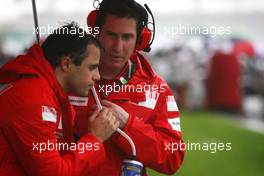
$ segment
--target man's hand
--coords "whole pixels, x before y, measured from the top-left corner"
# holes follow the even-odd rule
[[[89,121],[88,128],[90,133],[97,137],[97,138],[103,142],[104,141],[111,137],[112,135],[116,130],[119,126],[119,122],[116,119],[112,112],[109,108],[104,107],[102,110],[102,111],[99,112],[99,110],[94,111],[92,115],[90,116]]]
[[[103,105],[108,108],[112,110],[113,113],[116,118],[117,122],[118,120],[120,124],[120,128],[123,128],[126,124],[128,120],[129,116],[129,114],[121,107],[115,104],[110,102],[111,101],[103,100],[102,101],[102,105]]]

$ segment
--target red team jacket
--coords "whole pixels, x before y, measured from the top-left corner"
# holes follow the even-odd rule
[[[165,81],[155,73],[146,59],[141,55],[134,54],[130,59],[135,67],[135,71],[133,75],[126,85],[127,86],[134,86],[135,91],[131,88],[129,93],[123,86],[123,90],[116,88],[116,92],[109,93],[109,95],[104,97],[104,98],[121,106],[130,114],[129,119],[126,125],[123,129],[132,139],[136,145],[137,155],[137,160],[143,163],[145,167],[148,167],[164,173],[171,174],[178,170],[184,158],[184,150],[176,150],[176,146],[183,144],[180,126],[180,121],[179,112],[172,92]],[[106,159],[99,169],[89,174],[95,176],[116,176],[120,174],[121,165],[123,160],[131,158],[131,148],[128,142],[120,135],[116,133],[104,143],[106,151]],[[76,110],[76,133],[80,136],[85,135],[87,131],[86,126],[88,122],[89,107],[95,103],[94,97],[90,93],[88,97],[69,96],[70,101]],[[101,96],[103,100],[103,89],[106,90],[105,83],[96,86],[98,92]],[[145,90],[141,90],[141,88],[145,86]],[[175,148],[171,149],[173,145]],[[150,86],[152,90],[149,89]]]
[[[0,94],[0,175],[20,176],[23,175],[42,176],[55,175],[82,175],[86,171],[92,170],[104,160],[105,156],[105,152],[103,144],[94,136],[87,134],[82,137],[77,143],[63,147],[58,147],[58,142],[63,142],[63,144],[68,144],[72,141],[73,119],[74,116],[73,109],[69,102],[68,98],[59,84],[52,68],[46,60],[43,55],[42,49],[37,45],[31,47],[26,55],[19,56],[5,65],[0,70],[0,83],[5,85],[1,87]],[[80,144],[88,144],[88,147],[84,147]],[[41,149],[45,149],[46,144],[46,150],[40,151]],[[79,147],[75,147],[78,143]]]

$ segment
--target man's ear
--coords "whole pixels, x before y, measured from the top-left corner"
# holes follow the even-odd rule
[[[69,56],[63,56],[60,61],[60,65],[61,69],[63,72],[67,72],[72,69],[73,64],[72,61]]]

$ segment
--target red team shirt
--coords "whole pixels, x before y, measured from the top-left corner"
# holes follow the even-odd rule
[[[44,176],[63,175],[67,176],[82,175],[89,170],[93,170],[102,163],[105,158],[105,152],[103,144],[97,138],[90,134],[83,135],[77,144],[93,144],[93,149],[90,145],[88,148],[76,147],[61,150],[50,147],[49,150],[40,151],[40,144],[44,150],[44,143],[56,144],[60,142],[64,144],[70,144],[72,141],[74,114],[74,110],[70,104],[67,96],[57,81],[52,68],[43,55],[42,49],[37,44],[30,49],[26,55],[20,56],[3,66],[0,70],[0,84],[4,84],[0,92],[0,175],[20,176],[24,175],[37,176]]]

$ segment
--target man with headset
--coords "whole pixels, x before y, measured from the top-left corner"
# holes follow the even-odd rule
[[[130,136],[134,142],[137,150],[137,160],[143,163],[144,166],[166,174],[174,174],[180,167],[184,157],[184,151],[178,149],[172,150],[170,146],[178,146],[183,144],[180,127],[179,112],[172,92],[165,81],[155,73],[145,56],[137,51],[144,50],[149,50],[151,33],[147,27],[148,19],[148,14],[146,9],[133,0],[103,0],[98,9],[88,16],[88,25],[92,27],[98,26],[100,30],[98,37],[104,48],[100,61],[99,70],[101,76],[101,80],[97,82],[96,88],[104,106],[112,109],[120,123],[120,128]],[[90,175],[97,175],[101,176],[108,175],[119,175],[123,159],[129,159],[131,155],[131,148],[129,144],[121,135],[117,133],[104,143],[108,157],[98,170],[94,170]],[[80,103],[74,106],[77,112],[76,123],[76,131],[77,135],[81,136],[85,134],[87,129],[82,126],[87,122],[91,104],[96,104],[91,93],[87,99],[88,104]],[[75,99],[81,99],[84,97],[75,97]],[[147,173],[144,168],[144,175]]]

